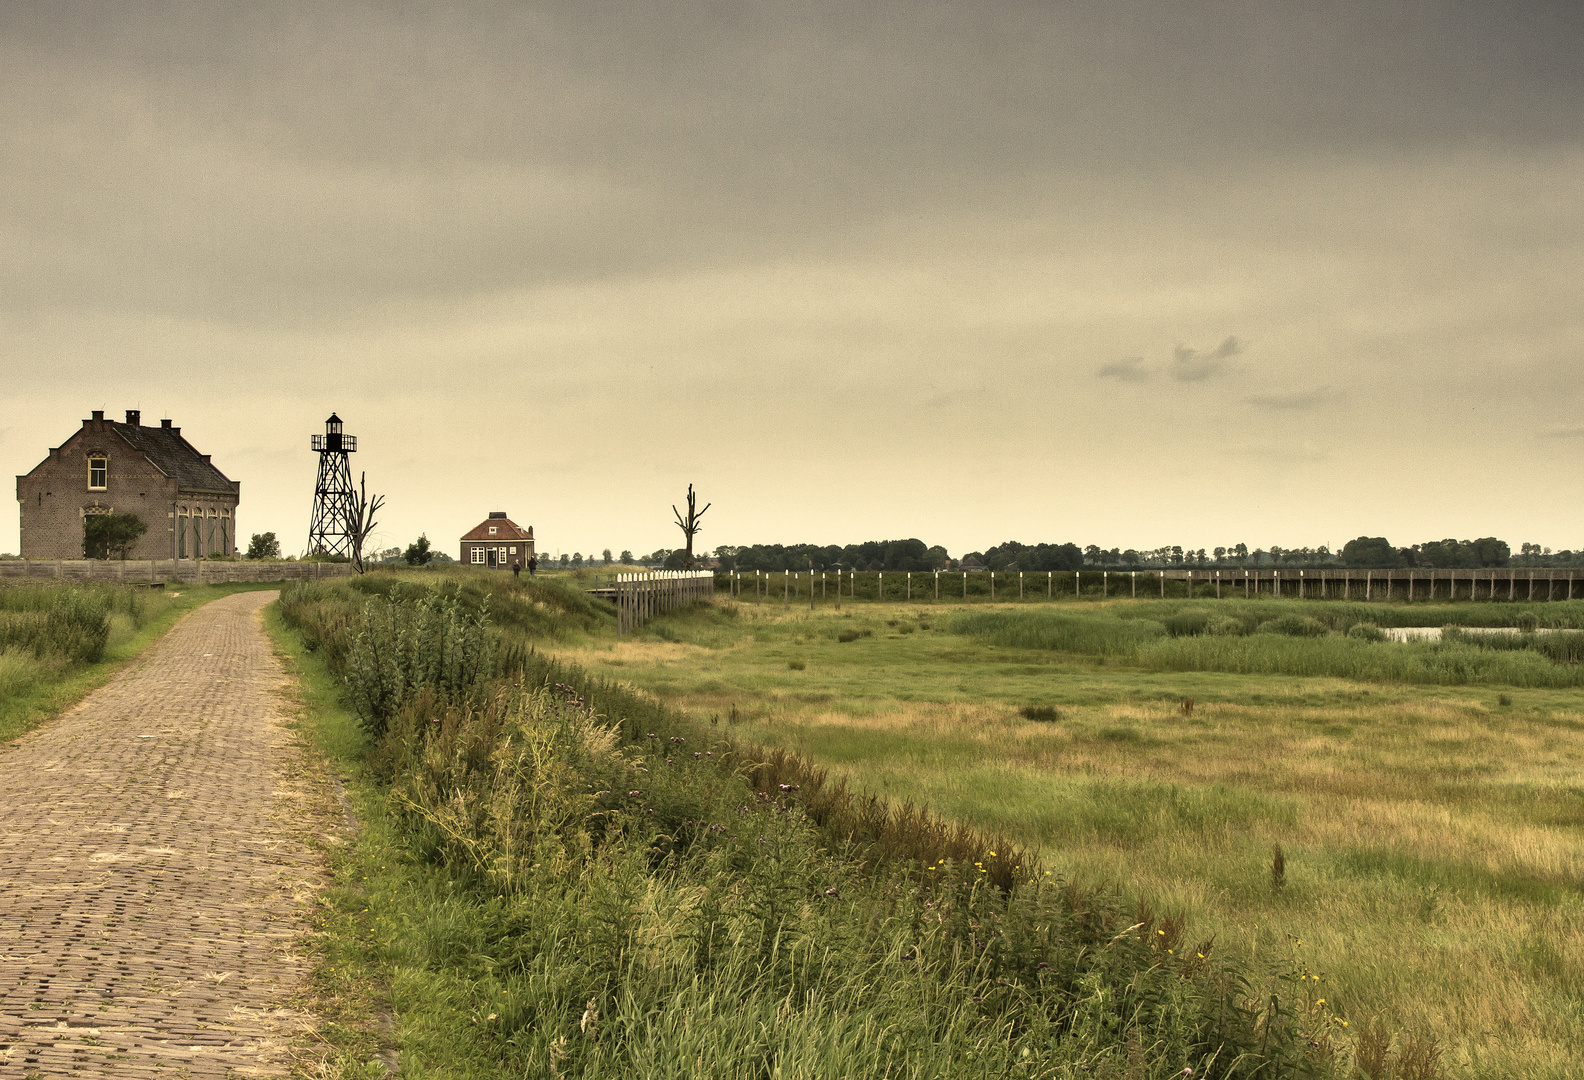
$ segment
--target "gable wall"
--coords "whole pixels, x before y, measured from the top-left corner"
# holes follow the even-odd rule
[[[112,423],[89,421],[26,476],[18,477],[17,493],[21,515],[21,555],[25,558],[52,559],[78,559],[82,558],[83,520],[88,508],[103,508],[118,513],[135,513],[149,528],[129,557],[137,559],[169,559],[175,554],[175,509],[179,497],[175,481],[163,475],[114,431]],[[231,511],[232,532],[226,545],[234,550],[235,495],[192,495],[184,502]],[[110,458],[106,490],[89,490],[88,457],[98,451]]]

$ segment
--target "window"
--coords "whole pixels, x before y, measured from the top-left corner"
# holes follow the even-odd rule
[[[488,533],[491,537],[497,535],[497,526],[488,526]]]
[[[475,546],[472,550],[471,562],[475,564],[483,564],[485,560],[485,549]]]
[[[101,456],[94,456],[89,458],[89,473],[88,486],[90,490],[103,490],[107,489],[108,465],[108,459]]]
[[[187,507],[182,507],[177,518],[177,558],[187,558],[189,518]]]
[[[514,546],[509,549],[510,554],[516,555],[518,549]]]

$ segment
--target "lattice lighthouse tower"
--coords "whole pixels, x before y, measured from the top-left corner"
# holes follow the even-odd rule
[[[352,556],[355,526],[356,501],[350,473],[349,454],[356,451],[357,437],[343,433],[343,422],[333,412],[326,422],[324,434],[311,436],[311,448],[320,455],[307,550],[308,555],[319,554]]]

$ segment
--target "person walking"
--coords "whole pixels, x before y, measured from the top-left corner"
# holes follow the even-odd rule
[[[521,565],[516,559],[511,564],[511,570],[513,574],[514,580],[520,580]]]
[[[536,555],[530,555],[528,562],[528,567],[530,578],[535,576],[537,568],[537,559]]]

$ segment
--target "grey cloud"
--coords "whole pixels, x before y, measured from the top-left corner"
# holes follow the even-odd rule
[[[1129,357],[1100,367],[1096,375],[1100,378],[1111,378],[1126,382],[1143,382],[1153,377],[1156,369],[1151,365],[1147,364],[1143,357]]]
[[[1226,372],[1230,369],[1232,360],[1245,351],[1245,345],[1234,336],[1229,336],[1213,350],[1202,352],[1190,347],[1179,345],[1174,351],[1174,363],[1171,368],[1171,374],[1174,379],[1184,382],[1201,382]]]
[[[1213,5],[1018,2],[641,6],[503,2],[450,6],[153,3],[108,6],[67,1],[0,6],[0,227],[0,296],[16,308],[95,307],[267,323],[311,321],[373,308],[819,251],[843,250],[865,226],[984,212],[1000,201],[1040,202],[1067,177],[1131,177],[1208,163],[1302,160],[1321,152],[1577,141],[1584,123],[1584,82],[1574,76],[1584,5],[1536,5],[1521,19],[1499,8],[1430,3],[1391,13],[1363,3],[1305,10]]]
[[[1584,425],[1574,425],[1554,427],[1541,433],[1543,438],[1554,439],[1584,439]]]
[[[1328,405],[1338,403],[1344,396],[1327,385],[1319,388],[1282,394],[1255,395],[1246,399],[1249,404],[1262,408],[1280,411],[1308,412],[1318,410]]]

